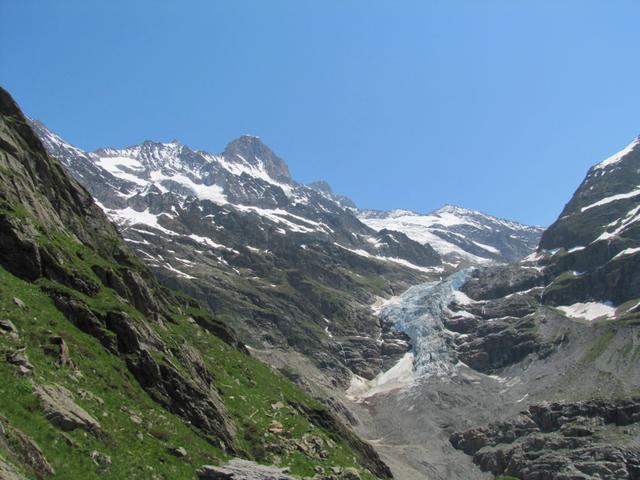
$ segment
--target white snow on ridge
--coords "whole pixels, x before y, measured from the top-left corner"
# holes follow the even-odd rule
[[[612,222],[605,226],[605,230],[600,236],[595,239],[592,243],[595,243],[601,241],[607,241],[618,236],[626,230],[631,224],[640,221],[640,204],[626,213],[623,217]],[[610,232],[606,231],[608,227],[616,227],[614,231]]]
[[[567,317],[587,320],[588,321],[592,321],[599,318],[609,318],[615,316],[615,308],[608,303],[590,302],[584,303],[577,303],[567,306],[558,306],[556,308],[564,313]]]
[[[166,175],[160,171],[152,171],[150,176],[154,184],[161,186],[161,182],[166,181],[173,181],[193,192],[193,194],[201,200],[208,200],[220,205],[223,205],[228,203],[222,187],[216,184],[206,185],[203,183],[196,183],[189,177],[182,173],[174,173],[170,175]]]
[[[215,162],[230,173],[236,176],[240,176],[244,174],[254,178],[258,178],[266,182],[280,187],[288,197],[292,195],[292,187],[277,181],[268,174],[264,166],[264,162],[256,156],[257,166],[248,161],[242,156],[236,153],[236,161],[228,161],[225,157],[216,155],[209,154],[204,152],[199,152],[210,162]]]
[[[350,252],[364,257],[378,260],[388,262],[396,263],[409,268],[427,273],[435,273],[444,271],[443,267],[439,266],[435,267],[424,267],[413,264],[408,261],[407,260],[395,257],[388,257],[384,256],[374,255],[364,250],[360,249],[352,249],[334,242],[334,245]]]
[[[640,195],[640,188],[638,188],[630,192],[610,196],[602,199],[587,206],[581,208],[581,212],[584,212],[590,209],[611,203],[619,200],[631,198],[635,197]]]
[[[464,235],[447,230],[454,226],[468,226],[480,230],[485,230],[489,228],[475,220],[479,215],[486,218],[493,223],[497,222],[503,227],[523,229],[528,228],[515,223],[492,218],[479,213],[457,207],[447,206],[441,209],[426,215],[422,215],[404,210],[394,210],[390,212],[383,218],[378,218],[374,216],[360,215],[359,219],[368,226],[378,231],[385,229],[402,232],[413,240],[423,244],[428,244],[443,256],[454,255],[479,264],[491,262],[491,260],[468,252],[454,243],[444,239],[437,232],[456,235],[462,239],[466,239]],[[491,246],[477,242],[472,243],[491,254],[500,254],[499,250]]]
[[[475,245],[490,252],[491,253],[495,254],[499,254],[501,253],[500,250],[497,249],[489,245],[483,244],[479,242],[475,241],[472,241]]]
[[[604,160],[598,164],[593,167],[596,170],[603,169],[621,161],[624,157],[633,151],[640,143],[640,136],[639,136],[622,150]]]
[[[331,233],[332,229],[324,223],[314,221],[307,218],[301,217],[282,209],[267,209],[258,207],[241,205],[235,205],[235,208],[243,212],[251,212],[266,218],[275,223],[284,225],[289,230],[294,232],[307,233],[315,231],[322,231],[327,233]]]
[[[635,254],[639,252],[640,252],[640,247],[636,247],[638,248],[628,248],[620,252],[614,256],[612,260],[613,260],[626,256]]]
[[[168,235],[174,236],[178,234],[161,226],[158,222],[159,217],[166,214],[162,213],[157,215],[150,213],[148,209],[141,212],[129,207],[124,209],[114,210],[108,209],[98,203],[98,205],[102,207],[109,217],[120,223],[123,223],[127,225],[144,224],[162,232]]]
[[[463,292],[459,290],[455,290],[452,295],[452,299],[459,305],[470,305],[479,303],[483,303],[480,300],[480,302],[472,299],[469,297]]]

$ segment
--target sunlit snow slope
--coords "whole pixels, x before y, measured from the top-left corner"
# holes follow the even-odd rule
[[[532,252],[536,247],[543,228],[529,226],[491,216],[477,211],[447,205],[426,215],[404,210],[394,210],[387,212],[371,210],[361,210],[357,216],[366,224],[377,230],[387,229],[405,233],[409,238],[424,244],[430,244],[446,261],[457,264],[478,264],[518,260]]]

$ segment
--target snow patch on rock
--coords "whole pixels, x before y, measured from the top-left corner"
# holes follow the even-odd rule
[[[577,303],[567,306],[558,306],[556,308],[565,314],[569,318],[583,319],[588,321],[592,321],[599,318],[612,318],[615,314],[615,308],[609,303],[587,302],[585,303]]]

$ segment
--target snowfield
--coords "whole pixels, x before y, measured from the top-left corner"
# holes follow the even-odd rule
[[[585,303],[577,303],[567,306],[560,306],[556,308],[564,313],[569,318],[583,319],[588,321],[592,321],[599,318],[609,318],[615,316],[615,308],[609,303],[587,302]]]

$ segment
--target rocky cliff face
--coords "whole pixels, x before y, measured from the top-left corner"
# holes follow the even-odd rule
[[[640,405],[637,400],[591,401],[563,404],[556,403],[532,405],[517,417],[504,422],[496,422],[484,427],[475,428],[453,435],[451,441],[454,447],[470,455],[479,467],[496,475],[508,475],[526,480],[543,478],[554,479],[640,479]]]
[[[250,356],[233,331],[190,298],[161,287],[144,264],[132,255],[115,227],[86,191],[49,155],[9,94],[0,88],[0,351],[1,399],[0,474],[9,478],[46,478],[55,474],[63,478],[191,478],[202,464],[219,464],[233,454],[286,467],[297,477],[335,468],[368,478],[389,478],[390,472],[373,451],[323,407],[284,378]],[[70,149],[83,173],[98,172],[81,152]],[[139,148],[140,156],[152,163],[157,146],[146,144]],[[287,171],[265,151],[259,152],[285,180]],[[124,190],[136,183],[123,180],[119,184]],[[184,162],[195,165],[188,151]],[[114,205],[123,198],[114,193]],[[233,149],[249,148],[241,144]]]
[[[554,253],[546,263],[548,270],[558,277],[567,272],[574,272],[559,279],[544,293],[548,302],[558,304],[581,302],[611,302],[618,305],[637,298],[640,290],[640,197],[640,140],[637,139],[623,150],[590,169],[586,177],[555,223],[550,226],[541,239],[540,250]]]
[[[640,235],[638,228],[640,153],[636,140],[621,152],[593,167],[558,219],[542,236],[538,252],[513,265],[476,270],[462,286],[458,298],[449,307],[455,314],[446,321],[450,329],[460,333],[454,341],[456,356],[477,371],[501,375],[522,368],[539,371],[521,401],[559,399],[563,403],[534,405],[518,416],[453,435],[450,442],[473,457],[473,461],[485,471],[527,479],[606,478],[639,479],[640,446],[637,441],[637,400],[632,399],[640,386],[637,358],[640,293],[637,276]],[[547,384],[550,368],[563,372],[560,377]]]

